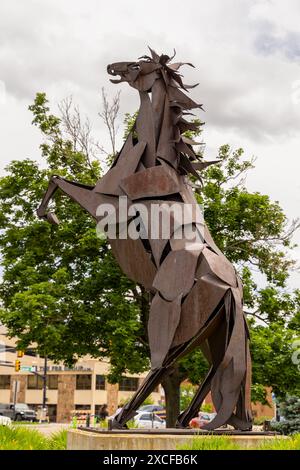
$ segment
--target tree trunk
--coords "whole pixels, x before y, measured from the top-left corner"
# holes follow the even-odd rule
[[[179,368],[176,364],[172,369],[170,373],[165,377],[161,383],[164,389],[165,394],[166,410],[166,425],[169,429],[169,427],[175,427],[176,421],[180,412],[180,386],[182,379],[182,377],[179,371]]]

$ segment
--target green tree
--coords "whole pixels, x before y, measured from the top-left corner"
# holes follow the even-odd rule
[[[30,108],[34,117],[33,122],[41,131],[44,137],[41,151],[44,162],[41,166],[32,160],[14,161],[6,168],[7,174],[0,179],[0,228],[2,232],[0,244],[4,272],[0,288],[2,306],[0,318],[11,334],[19,339],[19,348],[24,349],[35,341],[39,353],[57,361],[62,360],[71,364],[80,356],[90,354],[94,357],[109,357],[111,362],[111,380],[116,381],[125,370],[134,373],[148,368],[148,347],[143,338],[144,332],[137,318],[141,310],[142,295],[136,296],[137,288],[121,272],[110,251],[106,241],[97,239],[94,222],[76,204],[58,193],[55,200],[56,211],[63,223],[57,228],[37,219],[36,210],[46,189],[49,178],[53,173],[88,184],[93,184],[101,174],[99,160],[93,157],[94,149],[89,140],[88,123],[81,124],[76,109],[73,115],[69,104],[65,102],[63,120],[51,114],[45,94],[37,94],[34,104]]]

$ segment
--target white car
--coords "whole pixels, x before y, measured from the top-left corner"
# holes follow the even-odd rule
[[[154,413],[148,412],[139,412],[133,419],[135,424],[138,428],[151,429],[159,429],[166,428],[166,421],[162,419]]]
[[[4,426],[11,426],[12,422],[11,418],[4,416],[0,416],[0,427],[1,425]]]

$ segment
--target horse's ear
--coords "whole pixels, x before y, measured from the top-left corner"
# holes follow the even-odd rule
[[[155,62],[159,62],[160,57],[154,50],[149,47],[151,46],[148,46],[148,48],[150,51],[152,58]]]

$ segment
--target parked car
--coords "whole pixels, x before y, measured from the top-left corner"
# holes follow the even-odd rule
[[[143,405],[145,406],[141,406],[137,411],[138,412],[149,412],[154,413],[162,419],[165,420],[166,418],[166,411],[164,407],[160,405]]]
[[[12,424],[12,420],[9,417],[3,416],[0,415],[0,426],[10,426]]]
[[[28,405],[23,403],[18,403],[15,405],[10,403],[8,404],[0,404],[0,416],[10,417],[9,418],[14,421],[36,421],[37,419],[36,412],[32,409],[30,409]]]
[[[211,413],[199,412],[198,417],[193,418],[190,422],[189,425],[191,428],[200,428],[212,421],[213,419],[216,415],[216,413]]]
[[[154,413],[150,412],[138,412],[133,419],[135,425],[139,428],[147,428],[157,429],[161,429],[166,427],[166,422]]]

